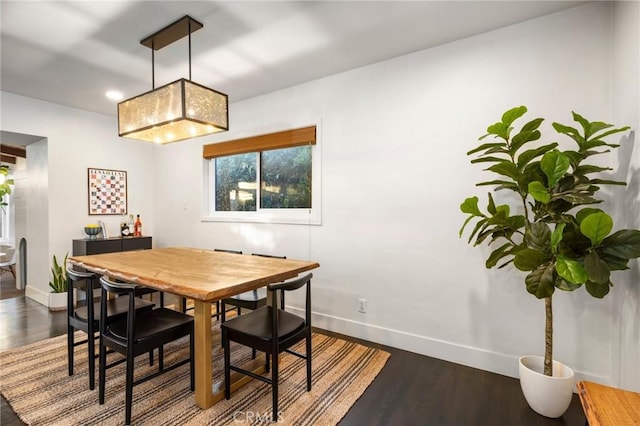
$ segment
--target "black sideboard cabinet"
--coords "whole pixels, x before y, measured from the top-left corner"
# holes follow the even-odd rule
[[[115,237],[104,239],[73,239],[73,256],[89,255],[116,252],[148,249],[152,249],[152,237],[148,236],[144,236],[140,237]]]

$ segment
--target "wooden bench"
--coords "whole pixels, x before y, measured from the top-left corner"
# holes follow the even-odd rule
[[[586,381],[581,381],[577,383],[578,394],[589,426],[609,426],[640,425],[640,393],[628,391]]]

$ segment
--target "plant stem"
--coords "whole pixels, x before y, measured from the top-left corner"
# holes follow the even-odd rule
[[[552,302],[552,296],[545,297],[545,311],[546,315],[545,328],[545,345],[544,368],[544,374],[548,376],[552,376],[553,344],[553,325]]]

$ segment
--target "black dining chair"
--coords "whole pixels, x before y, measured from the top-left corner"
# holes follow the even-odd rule
[[[215,302],[216,309],[216,313],[211,315],[217,319],[221,318],[224,322],[224,312],[221,312],[221,304],[219,300]],[[192,306],[187,307],[187,298],[182,297],[181,305],[181,309],[183,313],[185,313],[190,310],[192,310],[195,308]],[[214,251],[221,252],[236,254],[242,254],[242,251],[235,250],[221,249],[214,249]]]
[[[283,352],[289,353],[306,360],[307,378],[307,391],[311,391],[312,381],[312,352],[311,341],[312,337],[311,314],[311,282],[312,274],[308,274],[303,277],[280,283],[272,284],[268,286],[272,301],[271,306],[264,306],[244,315],[238,316],[221,324],[222,339],[224,351],[225,399],[230,399],[231,392],[230,371],[233,370],[270,384],[272,388],[272,421],[278,421],[278,394],[279,354]],[[260,375],[230,364],[230,345],[231,341],[262,351],[266,353],[266,369],[268,373],[271,357],[271,378]],[[283,297],[281,297],[281,308],[278,308],[277,299],[278,292],[283,296],[284,292],[298,289],[306,286],[305,317],[303,318],[284,310]],[[306,341],[306,354],[301,354],[288,348],[302,340]]]
[[[99,379],[99,404],[104,404],[105,394],[106,369],[126,361],[125,403],[125,424],[131,424],[132,410],[133,387],[185,364],[190,363],[190,388],[192,392],[195,388],[194,365],[194,320],[191,316],[163,307],[143,312],[136,311],[134,302],[135,298],[136,285],[128,283],[119,283],[101,276],[100,281],[102,288],[101,295],[100,326]],[[189,354],[188,358],[180,360],[165,368],[164,361],[163,345],[189,335]],[[120,295],[128,295],[129,304],[126,318],[108,324],[104,320],[107,315],[107,297],[108,293]],[[134,357],[144,353],[151,352],[158,348],[158,370],[134,380]],[[107,348],[124,355],[124,359],[115,360],[108,365],[106,358]]]
[[[87,343],[88,350],[89,389],[93,390],[95,386],[95,339],[99,330],[99,323],[100,301],[96,302],[94,296],[94,287],[99,285],[97,275],[93,273],[77,271],[68,266],[67,271],[67,321],[68,325],[67,332],[68,373],[71,377],[74,373],[74,347]],[[116,321],[126,316],[130,302],[126,296],[107,301],[106,323]],[[147,311],[153,309],[154,304],[136,297],[134,307],[137,312]],[[74,290],[84,290],[86,297],[86,304],[79,306],[74,306]],[[75,330],[80,330],[86,333],[87,339],[75,341]]]
[[[226,314],[227,310],[226,305],[233,305],[237,310],[237,314],[241,316],[242,308],[253,310],[266,305],[267,297],[266,287],[246,292],[226,298],[221,300],[221,322],[226,321]],[[279,256],[264,254],[252,253],[253,256],[257,256],[280,259],[286,259],[286,256]]]

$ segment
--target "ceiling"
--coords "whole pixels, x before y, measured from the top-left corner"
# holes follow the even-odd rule
[[[192,34],[192,80],[228,94],[231,103],[344,71],[474,35],[579,5],[578,1],[523,1],[501,2],[469,1],[200,1],[1,1],[0,5],[1,25],[1,51],[0,90],[91,111],[116,116],[116,102],[104,97],[107,90],[120,90],[126,99],[151,89],[151,50],[139,43],[142,39],[185,15],[189,15],[204,24],[204,28]],[[185,38],[155,53],[155,87],[188,76],[188,42]]]

